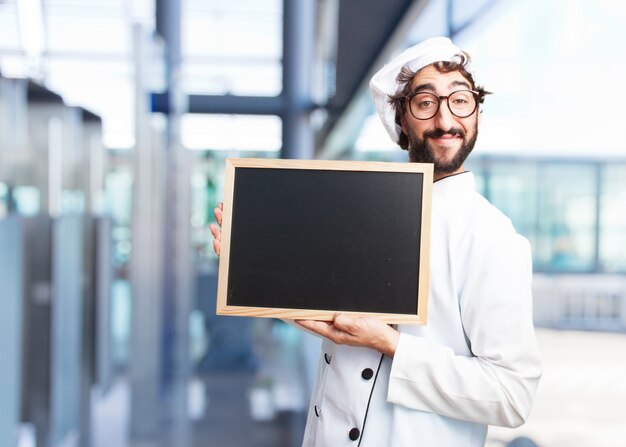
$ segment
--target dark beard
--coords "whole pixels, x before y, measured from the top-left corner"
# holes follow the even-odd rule
[[[436,129],[432,131],[425,132],[423,140],[413,135],[407,135],[408,139],[409,162],[426,163],[430,163],[434,164],[434,172],[440,174],[447,174],[455,172],[462,166],[474,147],[477,137],[478,131],[476,123],[472,137],[467,141],[465,131],[457,128],[453,128],[448,131],[444,131],[440,129]],[[429,137],[439,137],[446,134],[457,135],[463,139],[463,143],[461,147],[452,159],[448,162],[436,158],[434,152],[427,139]]]

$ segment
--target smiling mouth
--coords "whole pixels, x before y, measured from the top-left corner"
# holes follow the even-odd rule
[[[439,129],[434,129],[430,131],[424,132],[424,137],[440,140],[445,139],[463,138],[466,134],[460,129],[456,128],[452,128],[447,130]]]
[[[444,134],[446,135],[428,137],[430,138],[434,141],[438,143],[442,143],[443,144],[455,142],[463,139],[458,135]]]

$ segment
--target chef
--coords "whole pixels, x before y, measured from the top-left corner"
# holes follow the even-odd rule
[[[529,415],[542,370],[533,327],[531,286],[532,266],[529,242],[517,233],[509,219],[476,192],[474,175],[464,169],[464,162],[476,143],[480,118],[480,106],[488,92],[476,84],[468,55],[446,38],[439,37],[426,40],[402,52],[375,74],[370,85],[377,111],[391,139],[408,152],[409,162],[434,163],[434,173],[431,224],[430,287],[428,301],[428,324],[424,326],[404,325],[390,326],[376,318],[337,314],[333,321],[298,321],[299,326],[324,337],[303,442],[303,447],[414,447],[475,447],[484,445],[489,424],[514,428],[524,423]],[[215,249],[219,253],[219,227],[212,225]],[[216,219],[221,224],[221,208],[216,208]]]

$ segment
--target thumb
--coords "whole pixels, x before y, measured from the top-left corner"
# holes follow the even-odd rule
[[[345,314],[339,313],[335,315],[334,322],[334,326],[339,329],[345,332],[353,333],[357,326],[357,318],[349,316]]]

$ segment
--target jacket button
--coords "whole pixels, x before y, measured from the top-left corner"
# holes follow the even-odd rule
[[[331,360],[331,356],[327,353],[325,353],[324,356],[325,360],[327,364],[330,364]]]
[[[370,380],[373,376],[373,370],[369,368],[367,368],[363,370],[361,375],[363,379],[368,380]]]
[[[360,435],[360,432],[358,428],[352,428],[349,433],[349,436],[350,440],[354,441],[358,439]]]

